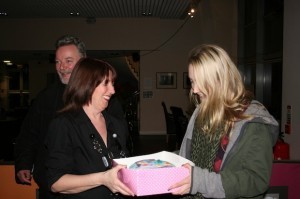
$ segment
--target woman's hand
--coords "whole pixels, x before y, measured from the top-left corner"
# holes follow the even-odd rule
[[[129,195],[134,196],[134,193],[123,183],[119,180],[118,175],[119,170],[123,169],[121,168],[126,168],[126,166],[122,165],[118,165],[109,170],[104,173],[104,178],[103,185],[104,185],[110,189],[113,193],[117,193],[118,192],[124,195]]]
[[[173,195],[181,195],[188,194],[190,192],[191,186],[191,173],[192,169],[191,165],[187,163],[188,164],[184,164],[183,167],[187,168],[189,171],[190,175],[188,176],[184,179],[183,180],[172,185],[169,189]]]

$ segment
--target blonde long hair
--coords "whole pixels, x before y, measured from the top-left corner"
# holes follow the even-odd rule
[[[234,121],[248,117],[242,114],[250,102],[252,97],[245,89],[241,76],[237,68],[226,52],[218,46],[205,44],[194,48],[190,53],[188,61],[189,65],[193,71],[195,76],[194,85],[193,86],[198,88],[206,97],[200,100],[199,96],[194,94],[192,88],[190,92],[190,97],[196,106],[200,106],[200,110],[197,119],[197,123],[201,124],[202,130],[206,133],[210,134],[211,138],[214,138],[217,130],[221,128],[221,136],[229,132]]]

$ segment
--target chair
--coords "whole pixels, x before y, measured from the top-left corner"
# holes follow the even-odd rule
[[[177,147],[179,147],[180,146],[182,141],[185,134],[188,123],[188,119],[184,114],[182,108],[174,106],[171,106],[170,109],[173,115],[176,129],[176,139]]]
[[[166,109],[166,105],[164,101],[162,101],[162,103],[160,104],[162,104],[165,117],[166,125],[166,135],[167,133],[166,140],[167,144],[169,141],[169,136],[172,135],[176,135],[176,128],[174,118],[172,114],[168,112],[167,107]]]

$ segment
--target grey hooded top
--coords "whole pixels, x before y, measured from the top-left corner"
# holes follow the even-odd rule
[[[195,194],[199,191],[204,197],[211,198],[242,198],[246,197],[255,198],[263,198],[263,194],[267,191],[271,174],[273,158],[272,147],[277,141],[279,130],[278,122],[273,118],[262,104],[257,101],[253,100],[245,112],[245,114],[253,116],[251,119],[246,119],[236,122],[232,129],[230,139],[223,158],[220,173],[211,172],[196,166],[192,168],[192,181],[190,193]],[[195,119],[199,112],[199,107],[197,107],[190,119],[179,153],[180,156],[190,159],[191,149],[191,143]]]

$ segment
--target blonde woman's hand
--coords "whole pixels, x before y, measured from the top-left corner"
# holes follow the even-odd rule
[[[192,169],[191,165],[187,163],[182,166],[186,168],[189,170],[189,175],[181,181],[176,183],[172,185],[169,189],[173,195],[184,195],[189,193],[191,188],[191,173]]]

